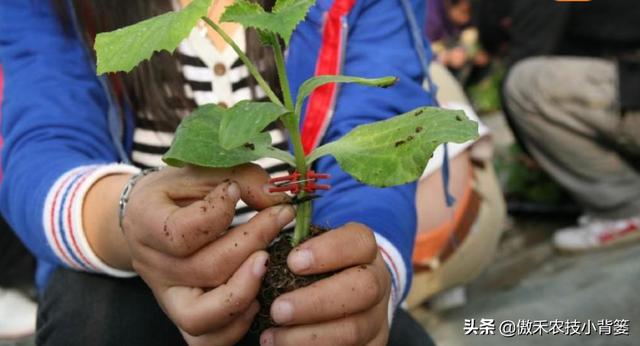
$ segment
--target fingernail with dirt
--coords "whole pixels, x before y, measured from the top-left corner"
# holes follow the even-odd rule
[[[266,271],[267,268],[266,263],[268,259],[268,254],[265,253],[259,254],[256,259],[255,258],[252,268],[253,274],[257,277],[262,277]]]
[[[266,184],[262,186],[263,192],[268,196],[275,199],[275,200],[280,202],[283,203],[289,202],[292,198],[285,193],[281,192],[270,192],[271,189],[276,188],[276,186],[272,184]]]
[[[271,189],[276,187],[272,184],[264,184],[262,188],[265,193],[265,194],[270,195],[275,195],[279,193],[274,192],[270,192],[270,188]]]
[[[234,200],[238,200],[240,197],[240,190],[238,185],[234,182],[230,182],[227,188],[227,193],[230,198]]]
[[[282,205],[277,212],[277,219],[279,224],[284,225],[285,225],[292,221],[295,214],[295,212],[292,206],[288,205]]]
[[[302,249],[298,248],[291,252],[289,262],[291,269],[295,272],[301,272],[310,269],[313,264],[314,259],[312,251],[308,249]]]
[[[260,345],[263,346],[273,346],[274,344],[274,336],[272,331],[271,330],[267,330],[261,335],[260,340]]]
[[[271,314],[273,319],[276,323],[281,324],[285,324],[293,319],[294,308],[291,302],[284,300],[278,300],[272,305]]]

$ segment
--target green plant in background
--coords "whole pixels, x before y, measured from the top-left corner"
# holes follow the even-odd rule
[[[283,100],[276,95],[255,66],[224,31],[206,16],[213,0],[195,0],[181,11],[167,13],[115,31],[98,35],[95,44],[99,74],[122,71],[127,72],[159,50],[174,51],[181,41],[186,38],[199,20],[205,21],[234,49],[268,97],[270,102],[243,101],[228,109],[211,104],[199,108],[183,120],[176,133],[171,148],[164,156],[164,161],[171,166],[194,165],[208,167],[230,167],[266,157],[275,158],[293,165],[301,176],[299,198],[305,197],[304,187],[308,170],[316,159],[326,155],[333,155],[344,170],[365,184],[382,187],[404,184],[419,179],[436,146],[446,142],[464,142],[477,137],[477,124],[467,119],[463,112],[429,107],[423,107],[389,119],[357,127],[339,140],[320,146],[305,157],[299,127],[303,101],[318,87],[331,83],[355,83],[376,87],[389,87],[398,80],[394,76],[374,79],[334,75],[316,76],[303,83],[297,91],[297,98],[294,103],[287,77],[281,43],[287,44],[295,28],[305,17],[315,0],[278,0],[270,13],[257,4],[246,0],[238,0],[226,9],[220,21],[238,23],[247,28],[255,28],[259,33],[263,44],[273,48]],[[289,132],[293,154],[272,147],[269,134],[263,132],[268,124],[280,120]],[[294,246],[307,237],[309,232],[312,204],[309,200],[299,205],[296,220],[296,226],[292,240]]]
[[[505,70],[504,65],[498,61],[493,61],[489,68],[490,70],[488,75],[476,83],[467,87],[466,91],[470,98],[474,107],[478,113],[488,113],[498,111],[501,109],[501,96],[500,92]]]
[[[496,170],[498,172],[504,192],[508,200],[534,203],[538,203],[542,205],[548,205],[551,210],[554,206],[567,202],[567,196],[565,191],[555,182],[539,167],[528,156],[518,144],[512,144],[505,152],[497,155],[495,162]]]

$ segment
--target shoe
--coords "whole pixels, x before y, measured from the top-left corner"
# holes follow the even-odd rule
[[[36,328],[37,308],[37,304],[25,296],[17,290],[13,289],[0,288],[0,340],[15,340],[25,338],[34,334]]]
[[[640,240],[640,217],[635,217],[624,219],[617,219],[611,220],[590,218],[592,217],[584,216],[579,218],[577,226],[566,228],[556,231],[553,237],[553,243],[556,248],[562,251],[571,252],[579,252],[599,249],[628,243]]]
[[[440,312],[457,308],[461,307],[465,305],[467,301],[466,290],[465,286],[458,286],[446,290],[439,293],[435,296],[429,300],[429,306],[431,310]]]

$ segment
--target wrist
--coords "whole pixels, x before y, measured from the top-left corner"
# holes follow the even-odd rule
[[[107,265],[120,270],[132,270],[131,257],[128,244],[119,225],[119,205],[120,193],[126,185],[132,174],[112,174],[104,177],[97,181],[90,189],[87,194],[83,210],[84,228],[87,239],[94,253]]]
[[[117,216],[110,219],[106,216],[117,211],[119,187],[113,185],[113,179],[108,177],[120,175],[126,176],[140,171],[136,167],[120,164],[99,164],[79,166],[66,172],[58,178],[49,191],[45,202],[44,215],[44,230],[49,246],[61,264],[76,270],[100,273],[118,277],[129,277],[136,274],[121,270],[130,267],[123,258],[128,258],[128,253],[122,257],[122,249],[127,250],[126,246],[117,247],[112,245],[118,238],[112,239],[107,236],[118,235]],[[113,250],[117,250],[119,255],[114,257]],[[110,187],[102,184],[106,182],[111,182]],[[97,253],[94,248],[98,249]]]

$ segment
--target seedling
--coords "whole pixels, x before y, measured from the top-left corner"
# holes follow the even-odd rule
[[[221,21],[238,23],[259,32],[262,43],[273,48],[280,86],[283,100],[279,98],[265,81],[256,67],[223,30],[206,16],[213,0],[194,0],[181,11],[167,13],[112,32],[99,34],[95,44],[99,74],[122,71],[127,72],[157,51],[174,51],[182,40],[186,38],[199,20],[203,20],[233,48],[271,102],[243,101],[228,109],[211,104],[203,106],[184,119],[177,130],[171,148],[162,158],[168,165],[181,166],[188,164],[207,167],[230,167],[266,157],[278,159],[295,167],[296,176],[291,178],[284,188],[294,192],[298,205],[295,230],[291,240],[294,247],[309,235],[313,199],[308,195],[320,177],[309,175],[313,162],[326,154],[335,157],[342,169],[362,183],[385,188],[418,180],[435,148],[445,142],[464,142],[477,137],[477,124],[467,119],[463,112],[429,107],[422,107],[386,120],[359,126],[337,141],[324,144],[306,155],[303,149],[299,127],[304,100],[317,88],[330,83],[354,83],[375,87],[389,87],[398,81],[394,76],[371,79],[338,75],[315,76],[304,82],[297,91],[294,103],[285,69],[282,44],[288,44],[295,28],[305,17],[315,0],[277,0],[272,11],[268,13],[259,5],[248,0],[237,0],[224,11]],[[262,131],[275,120],[281,121],[289,133],[293,154],[272,147],[270,136]]]

